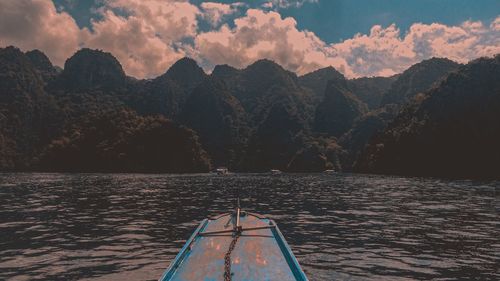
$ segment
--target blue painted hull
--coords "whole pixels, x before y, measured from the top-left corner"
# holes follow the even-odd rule
[[[232,281],[255,281],[259,280],[304,281],[308,280],[280,231],[273,221],[255,214],[247,213],[242,213],[237,220],[235,215],[229,214],[222,215],[213,219],[207,219],[203,220],[160,279],[160,281],[199,280],[207,281],[224,280],[225,265],[224,258],[234,237],[233,229],[236,224],[242,230],[231,254],[231,271]]]

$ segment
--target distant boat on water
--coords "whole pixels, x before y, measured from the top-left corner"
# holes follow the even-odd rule
[[[260,215],[242,211],[238,206],[234,212],[220,215],[214,218],[203,220],[185,244],[159,281],[184,280],[222,280],[226,281],[237,280],[269,280],[292,281],[307,281],[307,278],[275,222]]]
[[[216,174],[220,175],[224,175],[229,173],[229,172],[228,168],[224,167],[220,167],[216,169],[215,172]]]
[[[283,172],[277,169],[271,169],[270,172],[272,174],[280,174]]]
[[[335,173],[336,171],[332,169],[328,169],[323,172],[325,173]]]

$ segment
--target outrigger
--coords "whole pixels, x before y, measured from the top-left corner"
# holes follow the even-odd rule
[[[274,221],[253,213],[241,211],[238,199],[238,205],[234,212],[220,215],[214,218],[203,220],[188,240],[162,276],[158,281],[193,281],[197,280],[210,281],[220,280],[229,281],[252,280],[307,281],[308,279]]]

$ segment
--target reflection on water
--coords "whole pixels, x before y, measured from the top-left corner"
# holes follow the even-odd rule
[[[447,181],[443,180],[354,175],[325,174],[281,175],[234,175],[224,176],[200,175],[76,174],[0,174],[0,280],[157,280],[199,222],[207,216],[225,212],[232,207],[237,189],[243,199],[242,204],[245,209],[266,215],[275,219],[308,276],[312,280],[363,280],[482,279],[499,280],[500,243],[499,238],[500,182]]]

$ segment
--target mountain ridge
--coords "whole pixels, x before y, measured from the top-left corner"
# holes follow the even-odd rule
[[[241,70],[224,64],[216,66],[211,74],[206,74],[193,58],[181,58],[161,75],[152,79],[137,79],[126,76],[118,60],[111,54],[98,50],[82,49],[69,58],[62,72],[58,71],[41,51],[24,52],[12,47],[0,50],[0,75],[6,78],[0,84],[0,162],[0,169],[30,170],[44,168],[41,163],[57,171],[57,165],[47,164],[46,159],[61,159],[60,152],[75,146],[93,152],[83,145],[89,140],[99,145],[112,144],[108,149],[129,158],[118,170],[163,171],[174,171],[174,167],[163,169],[153,165],[167,165],[165,161],[154,160],[152,166],[147,166],[147,159],[156,157],[150,150],[138,150],[139,139],[166,153],[170,147],[161,148],[151,139],[155,136],[164,138],[167,131],[172,139],[180,140],[175,144],[191,147],[175,157],[193,157],[193,162],[186,162],[183,172],[207,170],[212,165],[227,166],[236,171],[267,171],[271,169],[298,172],[302,171],[317,172],[327,169],[351,170],[353,166],[361,168],[363,151],[369,150],[371,141],[404,110],[428,98],[427,93],[452,77],[460,65],[445,59],[432,59],[424,61],[395,76],[347,79],[331,66],[300,76],[267,59],[258,60]],[[86,120],[102,120],[100,130],[113,130],[117,133],[93,137]],[[130,123],[112,119],[120,116],[130,116]],[[105,122],[100,116],[108,116],[110,123]],[[92,161],[98,161],[100,155],[94,154]],[[109,166],[100,166],[103,171],[110,170]],[[84,133],[85,137],[77,138],[76,133]],[[194,129],[185,131],[174,126]],[[30,102],[13,103],[24,99]],[[110,114],[113,112],[128,112],[123,114]],[[105,153],[97,148],[94,153]],[[133,162],[144,163],[135,167]],[[137,151],[144,151],[143,157]],[[143,125],[151,129],[143,130]]]

